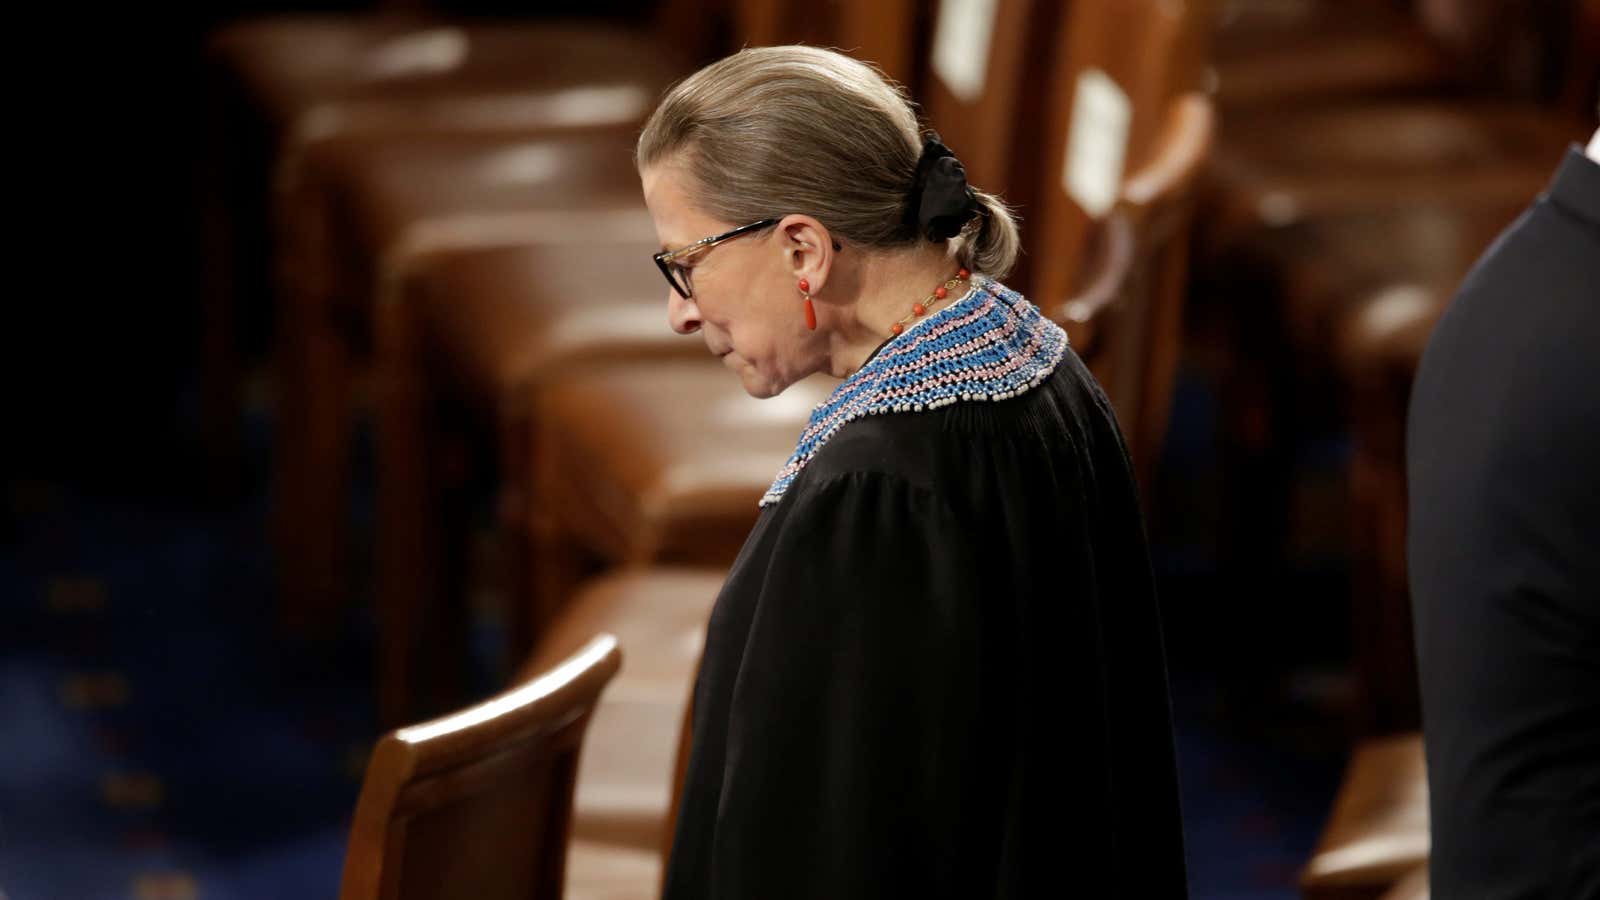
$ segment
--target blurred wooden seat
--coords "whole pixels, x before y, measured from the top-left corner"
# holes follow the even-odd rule
[[[919,93],[923,48],[919,40],[919,25],[926,14],[927,0],[879,0],[869,3],[830,2],[821,4],[781,0],[731,0],[731,23],[736,47],[770,46],[799,43],[839,49],[859,59],[869,61],[890,78],[906,87],[915,97]]]
[[[394,731],[380,740],[369,763],[352,826],[340,890],[342,900],[454,898],[560,898],[563,893],[575,775],[585,730],[603,689],[620,668],[621,656],[614,637],[602,634],[557,665],[516,688],[454,714]]]
[[[1255,110],[1306,105],[1353,98],[1392,95],[1438,94],[1460,82],[1449,55],[1418,21],[1401,13],[1392,3],[1342,0],[1283,3],[1272,0],[1234,0],[1224,3],[1213,44],[1216,98],[1225,118]]]
[[[644,239],[653,232],[640,197],[632,156],[632,131],[605,130],[567,135],[443,134],[403,141],[367,137],[329,140],[308,151],[307,162],[293,185],[280,185],[278,219],[281,232],[281,302],[327,317],[350,358],[364,355],[372,334],[375,305],[399,285],[418,258],[459,248],[534,243],[561,243],[565,234],[593,234],[580,217],[567,229],[562,223],[572,212],[611,214],[597,221],[615,237]],[[308,340],[303,334],[285,331],[280,339],[292,347]]]
[[[1211,152],[1215,126],[1211,104],[1196,92],[1211,24],[1208,4],[1139,3],[1073,5],[1057,39],[1061,64],[1053,74],[1041,182],[1045,187],[1025,242],[1035,255],[1032,300],[1067,328],[1075,349],[1108,391],[1142,483],[1147,482],[1164,434],[1178,355],[1187,266],[1188,230],[1197,183]]]
[[[422,637],[465,615],[466,536],[475,528],[461,495],[488,469],[509,560],[501,571],[509,591],[509,648],[514,657],[526,653],[531,637],[534,573],[530,564],[532,396],[550,374],[605,366],[618,360],[703,354],[703,342],[675,334],[666,326],[659,274],[647,261],[657,242],[620,239],[608,218],[568,215],[557,224],[570,245],[514,245],[448,253],[421,267],[381,309],[376,369],[379,443],[376,554],[380,633],[380,706],[398,716],[416,685],[432,681],[426,674],[450,663],[452,647]]]
[[[1416,869],[1400,881],[1392,888],[1381,896],[1380,900],[1429,900],[1430,894],[1430,883],[1428,866],[1424,865]]]
[[[1600,11],[1593,2],[1521,10],[1513,3],[1475,4],[1444,0],[1428,7],[1436,44],[1452,44],[1451,66],[1464,74],[1454,95],[1346,99],[1337,103],[1310,104],[1290,98],[1272,108],[1254,108],[1229,117],[1217,156],[1213,202],[1215,227],[1208,229],[1207,251],[1254,242],[1270,231],[1324,216],[1398,209],[1421,202],[1523,203],[1541,189],[1550,168],[1569,142],[1587,137],[1600,62],[1590,51],[1600,38]],[[1482,73],[1514,66],[1541,70],[1548,81],[1557,75],[1562,84],[1529,86],[1529,73],[1503,73],[1498,84]],[[1530,43],[1520,55],[1501,59],[1489,49],[1517,41]]]
[[[1348,384],[1357,385],[1386,383],[1392,376],[1399,375],[1408,383],[1414,375],[1434,326],[1447,307],[1456,284],[1401,283],[1387,285],[1350,309],[1340,324],[1337,347],[1341,371]],[[1458,271],[1463,274],[1468,270],[1463,266]]]
[[[579,840],[575,839],[568,853],[564,900],[659,900],[664,867],[661,854],[657,851]]]
[[[961,160],[971,183],[1000,196],[1021,215],[1025,224],[1031,220],[1041,191],[1043,135],[1047,94],[1037,86],[1048,77],[1052,46],[1065,5],[1043,0],[999,0],[991,4],[941,4],[936,12],[921,101],[923,116]],[[1026,294],[1031,257],[1024,255],[1007,280],[1007,285]],[[987,39],[986,46],[975,47],[974,42]]]
[[[1423,743],[1420,733],[1365,741],[1355,748],[1328,821],[1300,878],[1304,900],[1355,900],[1379,897],[1427,861],[1429,852],[1428,799]]]
[[[526,670],[535,672],[564,657],[595,629],[616,633],[629,654],[621,673],[597,706],[578,770],[573,829],[575,840],[625,846],[661,854],[671,843],[672,803],[681,773],[680,750],[710,613],[725,575],[724,569],[668,568],[623,569],[586,584],[565,605],[543,634]]]
[[[812,409],[827,398],[838,381],[816,375],[765,401],[748,396],[737,377],[713,359],[620,364],[551,382],[538,398],[534,416],[534,524],[535,616],[542,620],[561,604],[575,582],[601,566],[672,562],[729,566],[759,514],[758,502],[795,445]]]
[[[1383,287],[1349,309],[1338,324],[1336,341],[1340,379],[1352,437],[1349,485],[1351,519],[1352,643],[1361,698],[1361,724],[1368,733],[1381,733],[1422,721],[1406,558],[1407,503],[1406,470],[1406,425],[1411,387],[1431,331],[1448,306],[1456,279],[1448,283],[1396,283]]]
[[[566,245],[515,245],[452,253],[430,262],[406,281],[397,312],[414,318],[420,352],[430,375],[462,401],[475,404],[482,421],[494,422],[541,373],[572,363],[604,364],[615,358],[702,354],[705,346],[697,337],[679,335],[667,327],[660,275],[648,260],[660,248],[654,240],[619,241],[602,223],[589,240]]]
[[[349,589],[345,581],[347,538],[344,520],[351,425],[351,385],[375,337],[380,340],[392,323],[382,319],[417,260],[455,249],[541,241],[556,243],[605,235],[614,240],[648,240],[654,233],[640,200],[627,136],[614,131],[561,138],[460,134],[397,142],[359,139],[328,140],[309,151],[299,182],[280,192],[281,268],[277,353],[280,399],[275,522],[285,619],[313,632],[323,630]]]
[[[1531,197],[1569,141],[1587,138],[1600,62],[1590,52],[1600,34],[1600,17],[1593,4],[1569,3],[1538,8],[1506,2],[1472,3],[1461,0],[1441,0],[1427,5],[1418,21],[1377,26],[1391,34],[1415,34],[1413,56],[1458,72],[1451,93],[1412,91],[1408,96],[1352,94],[1333,99],[1294,92],[1297,71],[1315,78],[1315,55],[1289,41],[1268,52],[1283,57],[1275,72],[1277,102],[1230,112],[1215,167],[1222,214],[1213,240],[1223,243],[1329,211],[1397,207],[1420,197],[1497,191]],[[1334,46],[1350,23],[1395,17],[1395,12],[1367,3],[1312,3],[1312,19],[1340,19],[1314,23],[1319,41]]]
[[[1447,260],[1456,279],[1486,241],[1540,191],[1567,144],[1591,130],[1593,101],[1572,106],[1570,96],[1593,93],[1600,60],[1581,49],[1600,27],[1593,3],[1542,6],[1445,2],[1430,7],[1495,10],[1511,18],[1507,30],[1539,25],[1547,41],[1515,58],[1573,85],[1556,105],[1511,83],[1477,77],[1488,62],[1452,47],[1453,64],[1464,74],[1456,91],[1430,98],[1374,98],[1253,111],[1227,120],[1203,214],[1211,224],[1197,241],[1203,315],[1197,318],[1218,363],[1223,493],[1229,497],[1220,531],[1221,569],[1238,574],[1229,591],[1240,598],[1242,617],[1268,621],[1281,580],[1294,563],[1291,536],[1302,539],[1315,531],[1291,529],[1298,452],[1310,436],[1319,440],[1343,427],[1336,340],[1347,311],[1387,283],[1421,281],[1432,286]],[[1416,706],[1375,702],[1354,707],[1372,734],[1417,728]],[[1390,524],[1377,531],[1358,507],[1363,526],[1352,533],[1357,567],[1376,552],[1367,542],[1402,535]],[[1370,628],[1395,616],[1365,610],[1376,599],[1357,588],[1351,598],[1359,645]],[[1571,16],[1558,33],[1537,21],[1548,9]],[[1410,684],[1382,675],[1386,691],[1415,692]],[[1390,560],[1403,559],[1402,546],[1380,552]],[[1357,584],[1371,586],[1370,571],[1356,573]],[[1475,244],[1462,260],[1455,248]],[[1341,545],[1317,548],[1337,556]]]
[[[1056,307],[1044,307],[1067,328],[1074,347],[1107,392],[1125,436],[1139,481],[1148,488],[1166,431],[1177,370],[1187,285],[1188,247],[1196,193],[1214,138],[1214,116],[1208,101],[1192,93],[1170,105],[1168,127],[1158,140],[1159,154],[1125,180],[1118,203],[1097,234],[1081,291]]]
[[[514,22],[459,22],[419,16],[300,15],[244,21],[221,28],[209,42],[206,220],[203,421],[215,458],[222,464],[237,442],[241,333],[260,329],[269,297],[261,287],[269,282],[269,185],[276,179],[293,181],[304,149],[324,140],[354,135],[561,130],[626,126],[643,118],[659,91],[706,51],[698,0],[669,0],[652,33],[590,23]]]
[[[1332,212],[1279,228],[1228,259],[1240,270],[1259,272],[1260,281],[1230,294],[1228,302],[1258,330],[1230,364],[1235,372],[1224,382],[1233,420],[1248,419],[1274,429],[1256,438],[1267,443],[1261,454],[1270,459],[1282,434],[1311,426],[1300,419],[1313,414],[1344,422],[1352,439],[1348,472],[1350,589],[1348,618],[1359,699],[1350,707],[1357,732],[1371,735],[1416,729],[1420,722],[1405,566],[1405,496],[1404,423],[1412,373],[1433,321],[1479,254],[1525,205],[1528,197],[1500,197],[1487,193],[1428,198],[1382,210]],[[1236,486],[1242,560],[1271,559],[1284,512],[1265,512],[1262,498],[1283,496]],[[1237,471],[1259,485],[1282,468],[1242,454]],[[1263,385],[1274,385],[1296,403],[1265,392]],[[1266,412],[1245,413],[1253,405]]]
[[[537,124],[619,124],[638,120],[647,113],[654,94],[687,68],[686,45],[671,46],[639,29],[569,21],[475,22],[411,16],[296,15],[241,21],[220,29],[211,40],[208,52],[222,71],[232,76],[287,146],[354,131],[448,125],[452,130]],[[612,88],[627,104],[595,102],[603,88]]]
[[[1359,98],[1317,105],[1287,100],[1276,107],[1252,109],[1229,118],[1216,163],[1216,226],[1208,234],[1210,246],[1232,246],[1294,223],[1358,210],[1375,212],[1454,197],[1500,202],[1524,202],[1542,188],[1549,170],[1569,142],[1588,137],[1600,62],[1591,51],[1600,41],[1600,6],[1590,0],[1533,9],[1510,3],[1475,4],[1457,0],[1442,0],[1427,7],[1436,43],[1451,45],[1451,66],[1464,74],[1454,95],[1381,99]],[[1520,53],[1498,52],[1519,41]]]
[[[1283,228],[1253,243],[1249,255],[1271,270],[1282,334],[1290,350],[1304,358],[1331,361],[1344,355],[1339,323],[1352,313],[1351,303],[1400,281],[1449,295],[1488,243],[1525,207],[1529,196],[1498,198],[1459,195],[1373,212],[1360,211],[1325,215]]]
[[[1554,162],[1568,144],[1582,135],[1577,123],[1543,109],[1524,106],[1393,103],[1382,106],[1292,110],[1235,120],[1215,164],[1215,226],[1208,242],[1221,246],[1258,239],[1262,233],[1318,218],[1360,212],[1378,213],[1419,203],[1505,204],[1524,202],[1542,189]]]

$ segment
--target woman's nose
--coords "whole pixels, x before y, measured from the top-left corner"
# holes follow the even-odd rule
[[[693,300],[681,297],[675,290],[669,289],[668,296],[669,324],[675,332],[686,335],[691,334],[699,330],[701,326],[701,320],[698,309]]]

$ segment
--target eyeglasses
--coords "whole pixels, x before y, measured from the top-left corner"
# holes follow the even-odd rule
[[[692,299],[692,289],[689,282],[686,267],[677,264],[675,260],[687,255],[708,249],[722,242],[775,225],[782,218],[770,218],[739,227],[723,234],[705,238],[678,249],[654,254],[653,259],[672,288],[684,299]]]

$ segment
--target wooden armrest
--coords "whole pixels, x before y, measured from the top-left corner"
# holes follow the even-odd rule
[[[1075,295],[1063,303],[1056,317],[1068,331],[1070,342],[1080,355],[1088,353],[1093,346],[1100,317],[1121,296],[1130,277],[1136,256],[1133,224],[1126,213],[1115,209],[1103,222],[1094,255],[1087,285]]]
[[[1363,381],[1385,372],[1404,374],[1407,384],[1416,371],[1432,330],[1449,304],[1449,294],[1425,285],[1401,283],[1388,286],[1376,292],[1346,312],[1337,324],[1336,351],[1341,373],[1349,381]]]
[[[1188,199],[1193,194],[1215,139],[1216,119],[1213,105],[1204,95],[1196,92],[1179,97],[1170,108],[1154,155],[1143,167],[1124,178],[1119,206],[1128,209],[1137,223],[1156,210],[1168,208]]]
[[[1215,118],[1212,104],[1203,94],[1190,93],[1173,102],[1153,159],[1124,179],[1118,205],[1104,221],[1087,285],[1075,296],[1062,303],[1057,318],[1066,327],[1075,349],[1081,354],[1092,349],[1097,321],[1123,293],[1137,260],[1139,241],[1149,242],[1171,213],[1184,208],[1195,190],[1215,136]]]

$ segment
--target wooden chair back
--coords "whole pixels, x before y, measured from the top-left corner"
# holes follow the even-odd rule
[[[1123,431],[1138,479],[1147,491],[1165,436],[1181,348],[1183,310],[1187,291],[1190,228],[1198,185],[1215,140],[1215,116],[1210,101],[1200,94],[1188,94],[1169,105],[1165,133],[1155,142],[1159,152],[1124,182],[1116,207],[1094,234],[1087,285],[1063,304],[1045,310],[1068,329],[1073,347],[1106,390]]]
[[[937,131],[961,160],[974,187],[1000,195],[1027,226],[1037,205],[1051,49],[1067,4],[1045,0],[947,0],[939,5],[933,20],[927,71],[922,79],[922,110],[927,125]],[[1006,279],[1008,285],[1025,293],[1029,290],[1027,265],[1031,260],[1025,257]]]
[[[1210,0],[1123,0],[1073,3],[1055,37],[1056,57],[1061,62],[1051,80],[1037,209],[1025,233],[1025,247],[1032,251],[1030,298],[1069,330],[1074,346],[1106,388],[1121,423],[1141,480],[1147,480],[1163,437],[1177,361],[1187,269],[1188,229],[1196,184],[1215,140],[1215,116],[1210,102],[1198,91],[1213,12]]]
[[[906,87],[915,95],[920,68],[921,34],[924,26],[925,0],[818,0],[804,3],[797,0],[734,0],[732,29],[735,46],[756,47],[799,43],[843,50],[858,59],[877,65],[883,72]]]
[[[482,900],[558,900],[562,895],[576,768],[587,723],[602,690],[620,668],[621,656],[615,637],[605,633],[537,678],[476,705],[444,717],[391,732],[379,741],[366,773],[349,840],[340,893],[341,900],[431,900],[460,897]]]

